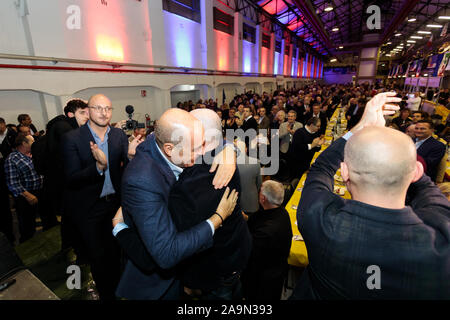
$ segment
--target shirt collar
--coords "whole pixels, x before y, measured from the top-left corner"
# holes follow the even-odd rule
[[[422,142],[422,143],[426,141],[427,140],[433,136],[429,136],[428,138],[420,140],[417,138],[416,139],[416,144],[418,142]]]
[[[308,133],[313,134],[308,128],[309,127],[305,126],[305,129]]]
[[[168,165],[175,176],[176,180],[178,180],[179,176],[183,171],[184,169],[180,167],[177,166],[168,160],[166,156],[163,153],[156,142],[155,140],[156,147],[159,152]]]
[[[247,121],[252,117],[252,116],[251,115],[244,120]]]
[[[87,125],[89,129],[90,130],[92,135],[93,135],[94,139],[101,141],[100,137],[97,135],[90,125],[90,120],[88,120]],[[106,134],[105,133],[105,138],[107,138],[110,131],[110,127],[108,124]]]

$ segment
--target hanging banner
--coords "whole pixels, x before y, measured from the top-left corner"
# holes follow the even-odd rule
[[[448,62],[450,59],[450,52],[446,52],[444,56],[441,63],[439,68],[438,71],[437,76],[440,77],[444,76],[444,73],[449,63]]]

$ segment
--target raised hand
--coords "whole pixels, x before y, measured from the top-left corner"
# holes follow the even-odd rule
[[[107,164],[108,165],[106,156],[103,151],[99,148],[97,144],[95,144],[91,141],[90,140],[90,145],[91,151],[95,160],[97,161],[97,166],[99,170],[104,170],[107,168]]]
[[[216,189],[220,189],[227,185],[233,176],[236,169],[236,154],[234,150],[231,146],[225,146],[221,152],[214,157],[214,160],[209,172],[214,172],[218,168],[213,180],[213,184]]]
[[[374,96],[366,105],[364,112],[360,121],[351,131],[355,132],[367,126],[378,126],[385,127],[385,121],[384,116],[394,114],[401,107],[391,103],[400,102],[401,98],[396,97],[396,92],[383,92],[385,93],[380,93]]]
[[[141,135],[137,135],[129,144],[128,151],[128,158],[131,159],[135,156],[136,152],[136,147],[145,140],[141,139]]]

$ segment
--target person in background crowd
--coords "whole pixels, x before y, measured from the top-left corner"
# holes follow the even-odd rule
[[[327,118],[325,114],[321,110],[320,104],[314,103],[312,109],[312,111],[306,115],[306,119],[308,120],[311,118],[319,118],[320,120],[321,125],[319,130],[319,134],[324,134],[326,130],[327,122]]]
[[[31,147],[34,142],[33,136],[29,135],[20,134],[16,137],[14,145],[15,151],[11,152],[7,158],[4,167],[7,185],[15,200],[16,211],[19,223],[20,238],[19,242],[22,243],[30,238],[34,235],[36,227],[36,216],[39,211],[39,200],[41,196],[41,192],[43,185],[43,177],[36,172],[31,157]]]
[[[400,131],[405,132],[407,127],[412,123],[412,119],[409,117],[410,111],[409,109],[405,108],[400,110],[400,115],[392,120],[392,124],[393,123],[398,127]]]
[[[237,140],[235,143],[240,152],[237,165],[239,173],[241,186],[240,201],[240,207],[248,216],[259,210],[258,197],[258,192],[262,182],[260,161],[255,158],[247,156],[247,150],[244,142]]]
[[[266,112],[266,108],[262,107],[261,106],[258,110],[258,113],[260,117],[258,121],[258,129],[270,130],[270,119],[267,117]]]
[[[421,120],[424,120],[425,116],[424,118],[424,113],[421,111],[416,111],[412,112],[412,121],[414,124]]]
[[[18,127],[22,126],[29,127],[30,129],[30,134],[34,136],[35,137],[39,137],[39,132],[34,125],[31,118],[28,114],[20,114],[17,119],[19,124]]]
[[[44,192],[46,200],[49,205],[49,215],[53,217],[61,215],[61,249],[64,250],[73,247],[79,263],[86,261],[86,254],[76,228],[63,208],[63,192],[65,188],[63,160],[62,147],[62,139],[65,134],[82,126],[89,120],[89,111],[87,103],[80,99],[73,99],[68,101],[64,109],[64,115],[57,116],[48,122],[47,127],[45,153],[44,158],[40,160],[45,162],[44,171]]]
[[[287,121],[280,124],[279,131],[280,147],[280,157],[287,160],[288,151],[291,145],[294,134],[297,130],[303,127],[301,123],[296,121],[297,115],[294,110],[290,110],[288,113]]]
[[[17,135],[16,131],[7,127],[4,119],[0,117],[0,232],[4,233],[7,238],[13,245],[15,240],[13,233],[13,226],[9,195],[9,191],[7,186],[4,168],[4,164],[6,159],[13,149],[15,139]]]
[[[411,110],[411,111],[415,111],[419,110],[420,105],[422,100],[419,95],[421,94],[419,92],[415,92],[413,97],[410,97],[407,101],[407,108]]]
[[[146,136],[146,131],[147,131],[145,127],[141,127],[141,129],[138,125],[133,131],[133,133],[128,139],[128,141],[131,143],[134,139],[143,140],[141,141],[145,140]]]
[[[415,145],[417,150],[417,154],[421,156],[425,161],[427,165],[427,169],[425,173],[430,177],[432,181],[436,181],[437,170],[440,163],[445,153],[446,149],[445,145],[432,137],[434,131],[434,127],[432,122],[428,120],[419,120],[415,125],[415,137],[416,135]]]
[[[284,188],[282,184],[272,180],[268,180],[263,183],[259,194],[259,201],[261,208],[259,211],[248,217],[248,224],[253,240],[252,250],[248,266],[243,275],[243,281],[245,296],[248,301],[261,300],[268,300],[275,301],[280,300],[284,280],[287,275],[288,268],[287,259],[289,255],[292,239],[292,230],[289,215],[285,209],[281,206],[284,199]]]
[[[320,136],[319,132],[321,121],[319,117],[312,117],[307,122],[304,128],[297,130],[294,134],[292,143],[289,154],[289,161],[288,161],[291,171],[290,175],[291,179],[296,178],[300,179],[304,172],[309,169],[313,157],[316,152],[320,151],[321,147],[325,140]]]

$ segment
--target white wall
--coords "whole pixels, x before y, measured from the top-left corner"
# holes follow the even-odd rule
[[[32,120],[32,122],[38,130],[44,130],[47,120],[43,112],[42,104],[40,100],[39,93],[29,90],[16,90],[18,91],[10,90],[5,91],[0,89],[0,117],[4,118],[6,123],[18,124],[17,117],[21,113],[29,114]]]

